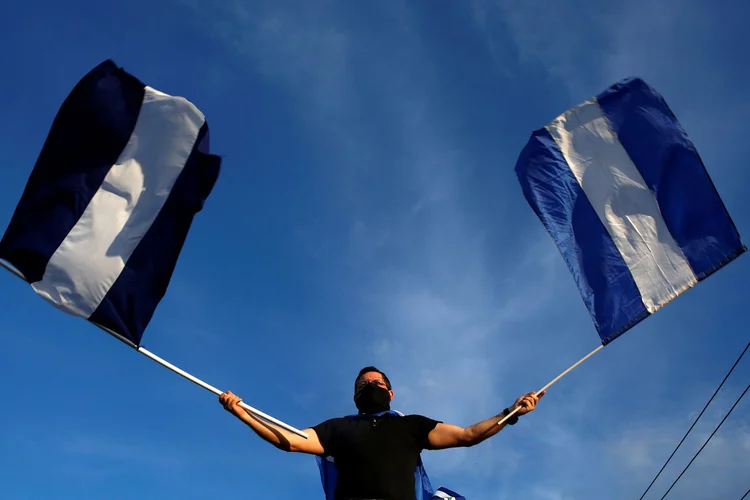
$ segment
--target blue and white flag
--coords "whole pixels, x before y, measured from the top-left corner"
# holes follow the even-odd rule
[[[171,96],[146,85],[108,60],[94,68],[77,83],[59,110],[13,216],[0,243],[0,258],[32,286],[36,293],[61,310],[86,319],[137,346],[167,288],[194,215],[201,210],[218,177],[221,159],[209,153],[209,129],[203,112],[184,98]]]
[[[439,487],[433,495],[432,500],[466,500],[465,497],[449,489],[444,487]]]
[[[661,96],[640,78],[629,78],[615,84],[593,98],[563,113],[542,129],[535,131],[520,155],[515,169],[524,195],[554,240],[572,273],[604,346],[743,253],[746,249],[693,144]]]

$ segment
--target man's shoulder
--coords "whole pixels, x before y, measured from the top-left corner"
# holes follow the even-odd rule
[[[408,422],[440,422],[425,415],[414,413],[405,414],[399,411],[392,410],[378,415],[373,415],[353,414],[329,418],[314,427],[334,427],[351,425],[355,425],[359,422],[366,422],[374,418],[382,420],[387,419],[402,420]]]
[[[389,415],[394,419],[399,420],[409,427],[414,428],[424,429],[426,428],[430,430],[442,422],[419,413],[409,413],[411,414]]]
[[[412,413],[408,414],[402,414],[403,418],[415,420],[427,420],[436,421],[436,420],[428,416],[421,414],[415,413]]]
[[[340,425],[342,423],[346,421],[347,417],[333,417],[322,421],[313,427],[332,426]]]
[[[313,427],[313,429],[318,428],[326,427],[330,428],[337,427],[348,426],[356,423],[356,422],[364,420],[369,417],[361,415],[349,415],[334,417],[328,419],[321,422]]]

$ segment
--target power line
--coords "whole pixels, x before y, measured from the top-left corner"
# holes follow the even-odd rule
[[[750,347],[750,341],[729,371],[695,420],[672,453],[641,496],[639,500],[642,500],[651,488],[685,440],[703,414],[726,381],[745,353]]]
[[[746,496],[747,498],[749,494],[750,496],[750,488],[743,496],[740,500],[745,500]]]
[[[683,470],[664,495],[661,500],[663,500],[679,480],[685,472],[693,462],[708,443],[724,422],[728,417],[745,394],[750,388],[750,383],[736,401],[732,407],[719,424],[706,441],[701,447],[688,464]]]

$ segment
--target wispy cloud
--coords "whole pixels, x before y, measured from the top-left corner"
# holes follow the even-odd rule
[[[563,412],[562,422],[544,421],[534,434],[543,445],[534,444],[523,466],[533,471],[534,485],[530,499],[559,498],[563,499],[594,498],[622,499],[639,498],[696,417],[689,412],[703,403],[704,393],[688,402],[670,404],[685,412],[677,416],[673,411],[637,411],[625,413],[618,419],[597,423],[585,415],[576,421]],[[671,492],[670,497],[691,499],[716,498],[740,498],[748,486],[743,470],[747,468],[748,438],[748,421],[743,415],[744,399]],[[716,409],[707,413],[693,431],[645,498],[660,498],[715,428],[741,390],[727,390],[731,397],[728,405],[717,401]]]
[[[113,465],[124,462],[137,462],[152,468],[159,468],[160,470],[180,468],[190,461],[192,457],[177,451],[147,445],[143,442],[127,442],[120,440],[115,440],[110,436],[96,436],[88,434],[71,434],[62,438],[58,446],[59,452],[67,456],[69,461],[81,458],[88,460],[92,458],[98,462]]]
[[[474,0],[475,23],[492,47],[512,45],[519,65],[537,70],[549,79],[550,88],[563,88],[568,105],[574,105],[626,76],[641,76],[663,93],[697,146],[726,203],[736,206],[749,177],[736,160],[747,155],[748,145],[736,135],[744,128],[727,106],[744,110],[748,106],[741,81],[726,71],[733,42],[741,32],[734,18],[743,16],[735,8],[722,9],[700,2],[641,2],[613,3],[590,1],[561,4],[541,4],[503,0]],[[623,384],[635,382],[635,378],[616,378],[629,367],[643,366],[642,377],[658,377],[663,385],[685,384],[669,376],[670,368],[677,368],[668,349],[639,354],[643,364],[628,363],[618,356],[615,366],[608,367],[597,381],[588,380],[578,388],[588,393],[562,410],[560,421],[546,422],[536,436],[544,443],[544,456],[538,456],[537,468],[546,472],[536,484],[533,498],[631,498],[639,496],[692,422],[683,415],[702,406],[707,395],[687,396],[693,389],[684,386],[665,408],[658,403],[668,392],[640,396],[649,414],[612,411],[612,420],[580,426],[591,417],[579,409],[595,407],[616,386],[624,394]],[[738,498],[748,489],[739,470],[747,467],[747,421],[734,412],[734,423],[722,428],[723,440],[717,436],[673,492],[677,498]],[[655,487],[667,487],[725,413],[729,405],[716,402],[714,413],[706,416]],[[641,334],[655,334],[653,321],[640,327]],[[609,349],[629,349],[620,341]],[[549,116],[564,111],[562,105]]]
[[[38,461],[48,461],[58,464],[57,473],[83,477],[90,481],[102,482],[121,474],[124,469],[132,464],[138,464],[143,471],[150,471],[154,476],[182,473],[194,467],[204,466],[217,460],[214,454],[182,448],[171,443],[142,439],[126,439],[113,433],[104,432],[99,434],[77,429],[70,425],[67,433],[17,433],[4,440],[7,445],[13,448],[20,459],[29,456]],[[231,461],[227,454],[217,459]]]
[[[192,6],[216,38],[255,73],[283,89],[317,141],[315,152],[324,165],[333,223],[299,230],[298,236],[313,256],[328,297],[340,305],[339,318],[352,329],[335,340],[347,357],[336,368],[336,373],[346,373],[372,362],[384,368],[395,383],[397,408],[465,426],[495,414],[529,387],[531,373],[543,384],[596,345],[593,337],[563,335],[588,320],[582,305],[570,325],[553,324],[561,316],[559,296],[577,293],[555,247],[540,226],[520,230],[513,222],[476,209],[474,165],[482,155],[456,124],[466,116],[441,83],[439,57],[427,47],[406,3],[374,5],[364,18],[339,5],[296,2],[295,9],[264,1],[249,7],[240,2],[214,4],[187,0],[181,2]],[[639,421],[637,431],[621,423],[607,432],[590,430],[596,423],[590,411],[606,393],[612,377],[600,363],[604,375],[556,389],[555,412],[534,415],[535,427],[519,427],[476,448],[425,454],[426,464],[441,483],[494,499],[524,491],[538,499],[599,498],[621,480],[623,499],[634,491],[626,482],[648,475],[647,471],[674,436],[664,434],[670,419]],[[627,44],[637,28],[616,25],[612,19],[634,19],[637,8],[596,2],[583,7],[486,0],[472,2],[475,28],[489,45],[496,64],[515,56],[522,66],[540,69],[579,101],[642,65],[627,66],[650,47],[645,41],[637,49]],[[297,401],[307,407],[314,396],[307,393]],[[669,18],[670,26],[681,26],[685,20]],[[495,33],[507,33],[513,45]],[[348,383],[340,393],[350,398]],[[591,486],[589,475],[601,477]],[[503,160],[512,163],[515,151]],[[378,22],[382,30],[369,29]]]
[[[294,12],[267,3],[251,10],[236,2],[231,7],[215,8],[213,30],[232,49],[249,58],[258,72],[282,85],[318,127],[315,132],[337,155],[339,194],[337,202],[349,247],[342,251],[343,263],[325,260],[326,269],[337,273],[337,290],[348,296],[347,303],[357,312],[352,321],[368,326],[361,340],[369,339],[371,352],[357,356],[363,363],[373,361],[388,371],[396,383],[397,406],[411,412],[421,412],[449,422],[469,425],[499,412],[517,396],[498,380],[522,363],[513,347],[514,327],[537,312],[553,297],[557,252],[547,241],[517,240],[512,247],[497,241],[505,229],[492,215],[470,212],[472,167],[476,159],[453,124],[462,113],[443,98],[433,54],[424,48],[417,30],[412,27],[408,10],[402,4],[389,4],[370,13],[373,18],[387,21],[387,35],[372,37],[349,25],[339,9],[302,7],[304,12]],[[429,458],[436,472],[496,477],[502,461],[507,472],[508,452],[501,459],[488,447],[437,454]],[[502,259],[523,248],[524,261]]]
[[[704,132],[716,127],[720,115],[726,120],[729,116],[723,112],[721,103],[733,98],[742,110],[747,106],[742,81],[730,76],[724,69],[734,43],[728,33],[739,34],[741,29],[736,19],[744,16],[740,3],[718,9],[712,4],[692,0],[683,1],[665,0],[650,2],[643,0],[621,3],[601,2],[597,0],[547,4],[522,2],[511,0],[473,0],[476,27],[484,33],[492,46],[510,43],[515,49],[516,59],[523,65],[537,68],[550,78],[552,85],[567,89],[575,104],[616,81],[629,76],[641,76],[669,96],[668,102],[680,110],[682,121],[689,124],[688,129]],[[724,142],[732,143],[732,137],[727,137]],[[723,128],[722,133],[734,131]]]
[[[601,76],[590,62],[609,50],[610,43],[607,22],[613,10],[618,8],[609,3],[596,1],[578,2],[531,3],[513,0],[472,0],[475,22],[491,46],[515,46],[515,58],[521,65],[536,69],[567,88],[585,92],[600,81]]]

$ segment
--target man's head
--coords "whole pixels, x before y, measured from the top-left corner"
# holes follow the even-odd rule
[[[385,373],[373,366],[368,366],[362,369],[355,380],[354,389],[354,401],[361,413],[375,413],[390,409],[390,401],[393,399],[394,395],[390,381]]]

